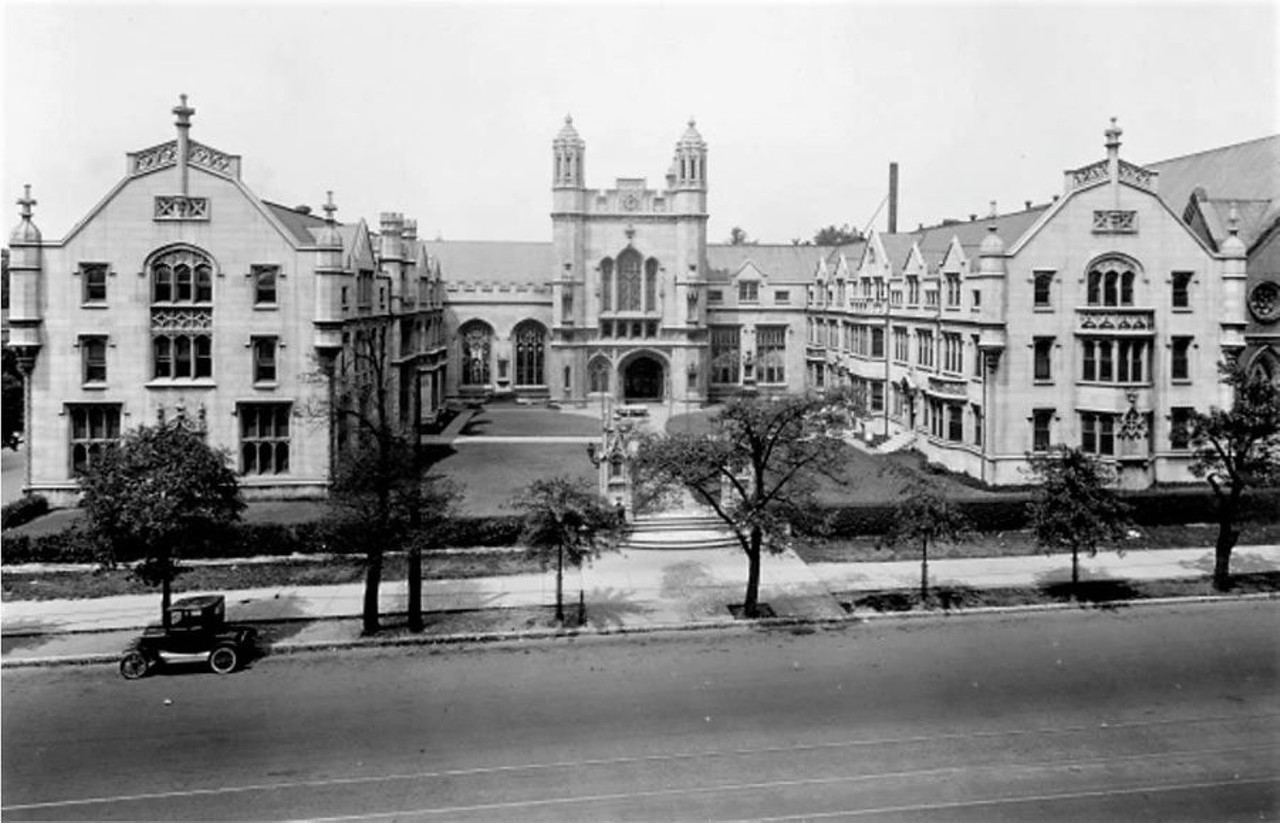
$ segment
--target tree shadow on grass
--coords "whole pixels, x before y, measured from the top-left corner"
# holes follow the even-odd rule
[[[1104,606],[1109,604],[1114,608],[1115,603],[1139,598],[1143,594],[1130,581],[1119,579],[1097,579],[1095,580],[1083,580],[1074,586],[1069,582],[1057,582],[1041,586],[1040,591],[1052,602],[1071,602],[1073,598],[1078,602]]]

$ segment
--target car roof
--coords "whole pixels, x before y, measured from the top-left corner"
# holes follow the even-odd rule
[[[172,602],[169,609],[204,609],[215,606],[224,601],[224,595],[202,595],[183,598]]]

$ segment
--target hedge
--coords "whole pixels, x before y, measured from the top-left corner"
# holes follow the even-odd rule
[[[243,523],[232,526],[205,545],[185,554],[188,559],[209,559],[325,553],[363,553],[367,547],[363,532],[357,527],[322,520],[292,525]],[[6,564],[31,563],[87,563],[100,561],[100,550],[86,532],[73,528],[62,532],[35,537],[19,534],[4,539],[2,560]],[[454,519],[425,537],[427,549],[449,547],[502,547],[518,544],[522,523],[518,516],[497,517],[463,517]]]
[[[1216,501],[1212,492],[1202,487],[1121,492],[1119,496],[1132,507],[1130,516],[1136,525],[1150,526],[1216,522]],[[826,508],[818,520],[822,525],[804,530],[814,536],[847,537],[861,535],[879,535],[887,533],[897,515],[896,506],[888,504],[853,504]],[[993,498],[955,501],[978,532],[1000,532],[1030,528],[1028,503],[1035,498],[1033,493],[1020,492]],[[1280,520],[1280,489],[1248,490],[1242,499],[1241,522],[1274,522]]]
[[[33,495],[27,495],[4,505],[0,513],[0,529],[6,529],[19,526],[46,514],[49,510],[49,505],[47,500],[44,496],[37,494]]]

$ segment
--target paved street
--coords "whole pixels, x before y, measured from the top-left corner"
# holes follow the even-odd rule
[[[5,819],[339,819],[518,820],[686,819],[1135,820],[1257,819],[1280,812],[1279,607],[1266,601],[1111,611],[1080,611],[848,625],[837,630],[739,630],[622,640],[602,636],[552,644],[507,644],[481,648],[368,650],[259,661],[251,670],[222,678],[196,672],[126,682],[104,667],[10,670],[4,672],[3,809]]]

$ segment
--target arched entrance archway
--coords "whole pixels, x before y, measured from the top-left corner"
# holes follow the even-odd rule
[[[653,355],[641,354],[636,356],[624,365],[622,377],[623,398],[625,402],[653,402],[662,400],[664,391],[664,367],[661,361]]]

